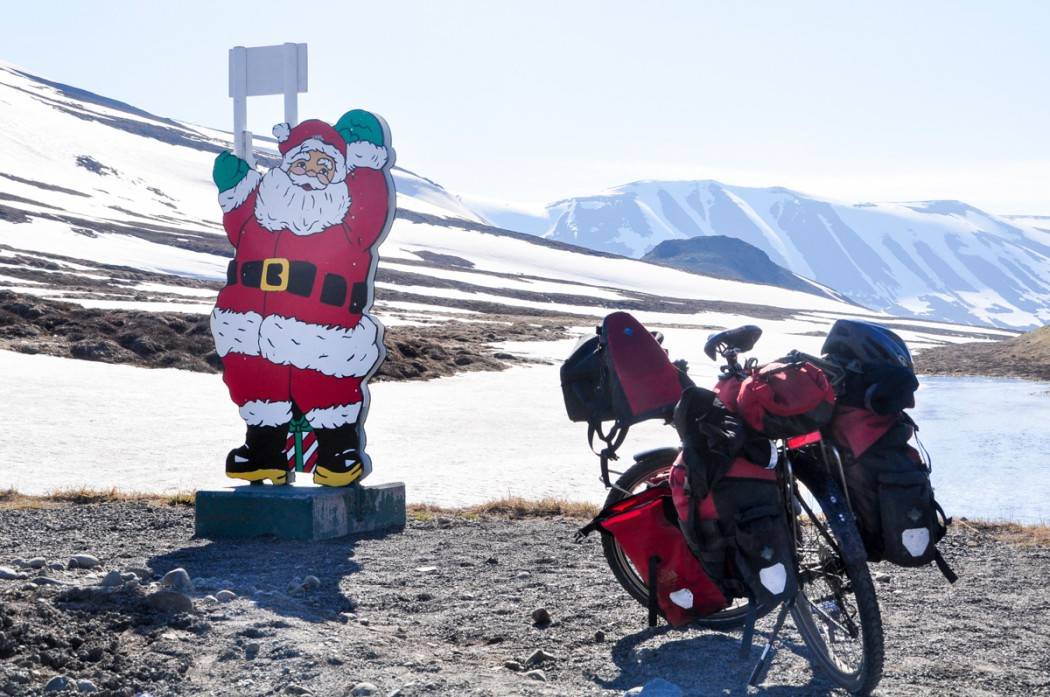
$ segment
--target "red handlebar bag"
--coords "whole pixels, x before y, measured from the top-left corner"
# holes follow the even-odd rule
[[[773,362],[763,366],[739,383],[734,376],[721,380],[716,391],[727,407],[736,412],[750,428],[771,439],[789,438],[817,431],[830,421],[835,407],[834,391],[823,371],[811,363],[800,361],[791,363]]]

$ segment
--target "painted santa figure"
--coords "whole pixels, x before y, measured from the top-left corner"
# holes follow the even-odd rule
[[[229,477],[255,482],[287,483],[289,467],[285,449],[289,423],[302,415],[315,433],[317,448],[314,482],[329,486],[346,486],[361,480],[371,472],[363,426],[369,403],[367,382],[385,356],[382,325],[369,315],[378,247],[394,218],[394,191],[389,171],[394,159],[385,122],[369,111],[349,111],[333,125],[311,119],[291,128],[285,123],[274,128],[282,161],[263,175],[227,151],[217,157],[213,171],[226,232],[236,252],[211,317],[211,327],[224,368],[224,381],[247,426],[245,443],[229,452],[225,468]]]

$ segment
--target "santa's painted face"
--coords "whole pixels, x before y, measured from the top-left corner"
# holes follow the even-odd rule
[[[331,182],[335,168],[335,164],[331,158],[322,152],[315,150],[310,150],[292,162],[288,169],[289,175],[293,182],[307,190],[324,189]]]

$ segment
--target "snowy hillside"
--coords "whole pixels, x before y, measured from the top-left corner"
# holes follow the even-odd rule
[[[996,217],[957,201],[850,204],[823,200],[781,188],[760,189],[730,186],[711,181],[689,182],[642,181],[590,196],[562,200],[547,207],[545,218],[523,223],[519,214],[514,222],[549,239],[639,258],[662,241],[710,235],[734,236],[761,249],[777,264],[838,291],[862,305],[895,314],[955,322],[1027,329],[1050,322],[1050,220]],[[503,219],[499,210],[491,207],[482,214],[497,222]]]
[[[226,147],[226,134],[146,114],[128,105],[28,75],[12,66],[0,64],[0,127],[8,136],[0,141],[0,287],[54,299],[71,299],[86,306],[209,312],[232,252],[219,225],[220,213],[210,175],[215,154]],[[891,321],[920,347],[955,341],[1003,337],[1008,333],[893,319],[837,300],[768,286],[687,273],[488,226],[439,185],[402,169],[395,171],[399,215],[380,253],[375,312],[387,325],[440,323],[447,320],[507,322],[509,318],[548,317],[574,328],[589,327],[611,310],[630,309],[648,322],[698,331],[689,343],[695,347],[709,330],[760,319],[769,333],[810,351],[819,348],[818,336],[836,317],[850,315]],[[273,156],[258,152],[262,163]],[[401,152],[403,164],[412,154]],[[396,123],[391,125],[396,148]]]

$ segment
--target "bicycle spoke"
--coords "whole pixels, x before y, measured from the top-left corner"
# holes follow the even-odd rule
[[[827,612],[827,607],[829,604],[839,609],[840,613],[845,616],[847,614],[841,612],[841,606],[838,600],[827,601],[822,599],[818,601],[807,598],[810,608],[821,617],[829,624],[840,629],[845,633],[855,637],[855,633],[848,628],[839,623],[832,615]]]

